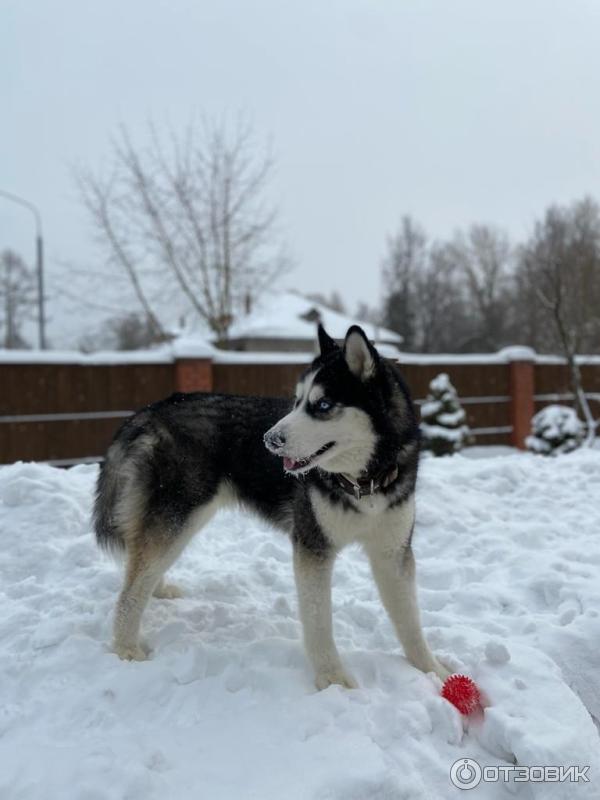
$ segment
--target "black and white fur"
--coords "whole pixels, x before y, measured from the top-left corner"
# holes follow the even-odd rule
[[[295,575],[306,649],[320,690],[334,683],[350,687],[357,686],[342,664],[332,636],[331,577],[336,554],[351,541],[364,546],[382,599],[410,663],[443,679],[449,674],[430,652],[421,630],[415,588],[415,568],[411,542],[415,516],[414,494],[419,450],[418,427],[411,399],[396,367],[381,359],[359,326],[351,327],[341,348],[319,327],[320,353],[298,383],[293,407],[285,400],[195,393],[177,394],[139,411],[123,425],[109,449],[99,477],[95,508],[95,528],[100,546],[127,554],[125,582],[117,603],[114,626],[114,650],[123,659],[145,659],[147,654],[138,641],[141,618],[150,596],[175,597],[179,591],[163,582],[163,576],[193,535],[224,505],[238,502],[290,534],[293,543]],[[346,490],[345,486],[374,479],[375,493],[358,498]]]

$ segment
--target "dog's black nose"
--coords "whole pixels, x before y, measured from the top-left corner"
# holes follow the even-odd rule
[[[263,439],[265,444],[267,448],[273,451],[281,449],[285,444],[286,440],[284,435],[279,432],[268,431],[264,435]]]

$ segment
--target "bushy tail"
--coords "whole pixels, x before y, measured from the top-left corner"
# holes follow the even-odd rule
[[[120,479],[119,469],[122,465],[124,460],[123,451],[119,443],[115,442],[109,449],[105,460],[101,466],[97,484],[93,516],[94,525],[97,542],[102,549],[116,554],[125,551],[125,540],[116,519],[116,510],[119,497]]]

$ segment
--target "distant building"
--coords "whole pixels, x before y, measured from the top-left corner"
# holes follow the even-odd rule
[[[321,322],[332,337],[341,341],[352,324],[359,324],[374,344],[387,346],[393,350],[398,350],[402,342],[402,337],[393,331],[348,316],[330,309],[319,303],[292,292],[270,293],[262,298],[260,307],[244,316],[238,317],[231,327],[227,341],[214,342],[219,348],[238,351],[271,352],[313,352],[315,348],[317,323]]]

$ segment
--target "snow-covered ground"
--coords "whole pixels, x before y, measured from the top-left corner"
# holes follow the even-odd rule
[[[422,614],[427,636],[442,661],[474,677],[486,696],[486,712],[466,723],[439,695],[439,685],[406,663],[380,605],[364,556],[355,548],[343,554],[336,568],[334,591],[335,625],[340,651],[362,687],[351,692],[335,686],[317,694],[300,643],[289,544],[284,537],[241,513],[223,513],[196,539],[171,572],[187,594],[181,601],[152,600],[145,618],[144,636],[154,652],[145,663],[122,663],[109,650],[112,607],[120,584],[118,567],[96,550],[88,517],[97,468],[83,465],[67,471],[23,463],[0,469],[0,799],[5,800],[343,800],[441,800],[464,795],[449,782],[451,764],[469,757],[483,765],[591,765],[588,784],[482,783],[467,796],[575,800],[600,796],[600,452],[579,452],[553,459],[517,454],[499,457],[424,459],[418,489],[418,527],[415,543]]]

